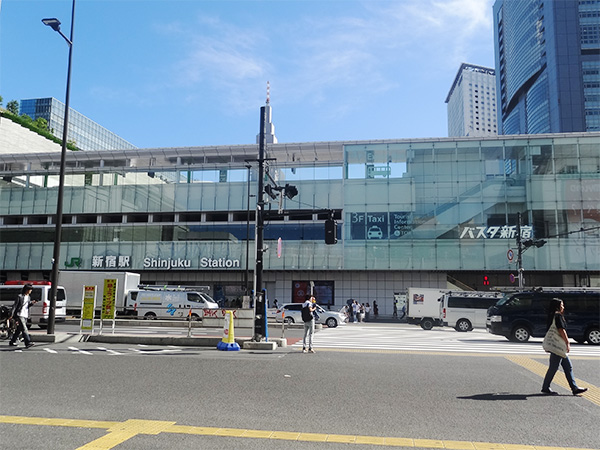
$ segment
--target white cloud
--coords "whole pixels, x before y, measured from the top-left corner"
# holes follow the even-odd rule
[[[439,76],[440,70],[453,74],[462,61],[481,65],[486,62],[468,60],[474,46],[486,45],[493,54],[491,25],[492,21],[491,0],[395,0],[363,3],[359,9],[344,8],[344,2],[340,2],[339,15],[316,16],[307,8],[305,14],[270,23],[268,27],[234,25],[224,17],[201,16],[194,28],[176,23],[166,25],[162,30],[175,38],[187,50],[171,69],[172,77],[180,86],[188,86],[190,98],[201,98],[201,91],[216,90],[221,92],[220,99],[227,108],[254,108],[258,97],[262,103],[266,81],[270,80],[279,102],[295,103],[299,101],[317,103],[327,100],[332,92],[355,92],[357,95],[346,95],[343,101],[353,103],[353,98],[391,90],[401,85],[400,78],[411,72],[418,76]],[[340,104],[340,110],[350,109]]]

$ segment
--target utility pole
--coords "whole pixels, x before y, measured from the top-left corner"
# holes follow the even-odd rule
[[[521,214],[519,211],[517,214],[517,228],[516,232],[517,252],[517,261],[518,273],[519,289],[522,289],[524,286],[524,270],[522,264],[522,253],[523,253],[521,237]]]
[[[263,242],[264,224],[264,173],[265,157],[266,137],[265,133],[266,127],[266,107],[262,106],[260,112],[260,126],[259,141],[257,194],[255,226],[255,260],[254,283],[254,319],[253,341],[260,341],[267,336],[266,299],[264,298],[263,285],[263,262],[264,246]]]
[[[244,296],[250,296],[249,275],[249,245],[250,215],[250,189],[251,169],[251,165],[247,164],[246,167],[248,169],[247,174],[247,211],[246,242],[246,256],[245,265],[244,288]]]
[[[525,283],[524,276],[524,272],[522,260],[522,255],[525,251],[531,247],[541,248],[543,246],[548,242],[543,239],[537,239],[532,237],[522,240],[521,231],[521,214],[519,211],[517,214],[517,234],[516,238],[517,248],[517,261],[519,284],[519,288],[522,289]]]

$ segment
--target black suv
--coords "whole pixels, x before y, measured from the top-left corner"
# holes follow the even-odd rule
[[[543,337],[547,330],[547,322],[549,303],[552,298],[560,298],[564,303],[565,308],[564,315],[567,322],[567,330],[569,337],[580,343],[587,342],[594,345],[600,345],[600,290],[572,290],[537,290],[508,294],[494,306],[488,308],[486,327],[490,333],[504,336],[513,341],[522,342],[528,341],[530,337]]]

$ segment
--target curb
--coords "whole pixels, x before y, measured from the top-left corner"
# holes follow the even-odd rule
[[[196,347],[212,347],[216,349],[218,343],[222,341],[222,337],[216,336],[194,337],[157,336],[133,335],[85,335],[61,333],[57,334],[31,334],[32,342],[47,343],[63,343],[71,341],[77,342],[81,341],[99,343],[161,345],[183,346]],[[275,338],[271,339],[267,342],[254,342],[249,338],[235,338],[235,342],[243,348],[250,350],[274,350],[277,348],[287,348],[287,338]]]

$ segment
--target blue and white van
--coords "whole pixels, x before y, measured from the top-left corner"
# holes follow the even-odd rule
[[[130,290],[127,296],[125,308],[127,314],[148,319],[187,319],[198,320],[202,317],[204,309],[219,309],[218,305],[207,293],[182,289],[145,288],[147,289]]]

